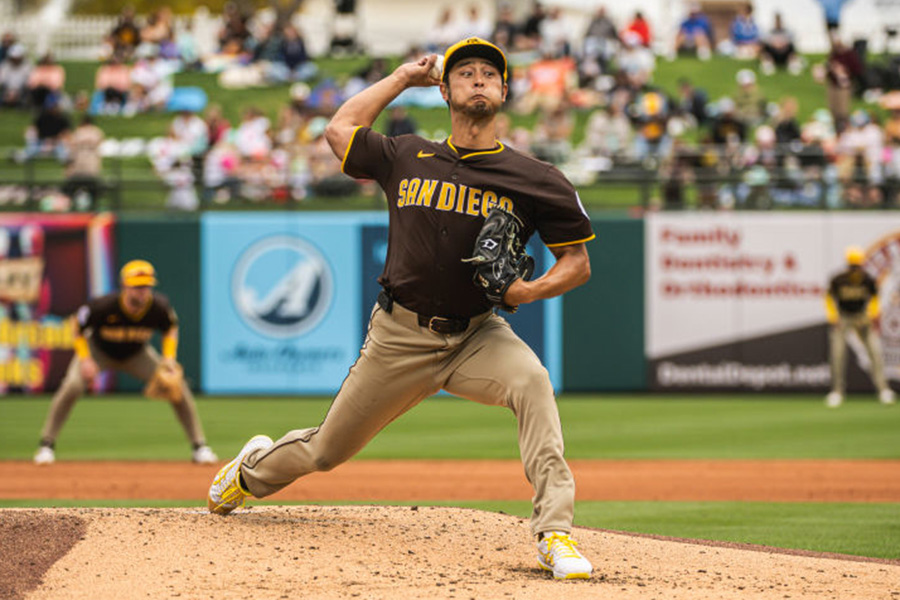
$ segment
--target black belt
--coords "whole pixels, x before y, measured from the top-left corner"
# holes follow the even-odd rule
[[[464,332],[468,327],[471,319],[466,318],[452,318],[436,316],[430,316],[416,313],[419,326],[424,327],[435,333],[444,334],[452,334]],[[382,309],[389,314],[392,312],[394,300],[387,291],[383,290],[378,295],[377,300]]]

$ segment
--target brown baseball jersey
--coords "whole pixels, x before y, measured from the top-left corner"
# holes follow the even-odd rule
[[[119,360],[124,360],[136,354],[151,338],[155,331],[165,332],[177,325],[177,317],[166,296],[154,291],[151,300],[142,314],[131,315],[123,310],[120,292],[116,292],[92,300],[78,309],[76,316],[82,335],[90,334],[92,342],[109,357]]]
[[[875,281],[863,268],[852,266],[835,276],[830,282],[829,293],[834,299],[841,314],[850,315],[856,315],[864,312],[870,300],[877,295],[877,286]]]
[[[388,138],[365,126],[355,130],[342,162],[342,170],[351,177],[376,179],[386,194],[390,218],[388,251],[384,270],[379,281],[401,305],[422,315],[467,318],[491,310],[491,304],[472,282],[475,267],[460,261],[472,254],[476,238],[490,209],[497,205],[516,214],[523,221],[522,238],[523,244],[536,231],[547,246],[552,247],[583,243],[594,238],[590,221],[573,187],[555,167],[522,154],[498,142],[494,149],[473,151],[455,147],[451,139],[437,143],[411,134]]]

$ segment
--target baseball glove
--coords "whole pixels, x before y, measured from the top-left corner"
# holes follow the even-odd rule
[[[524,246],[519,236],[523,224],[515,215],[495,206],[488,215],[482,228],[477,237],[472,257],[461,260],[474,265],[475,269],[473,280],[476,286],[482,290],[489,301],[496,306],[508,312],[515,312],[517,307],[507,305],[503,300],[503,296],[512,283],[517,279],[529,280],[534,271],[534,259],[525,253]]]
[[[174,404],[180,403],[183,399],[183,392],[182,392],[184,381],[183,368],[177,363],[160,363],[153,375],[146,385],[143,392],[146,397],[153,399],[157,399],[166,400]]]

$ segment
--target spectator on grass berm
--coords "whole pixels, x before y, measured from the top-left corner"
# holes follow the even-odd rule
[[[359,185],[356,180],[344,174],[341,168],[341,162],[334,154],[324,135],[328,120],[324,117],[317,117],[309,123],[308,132],[310,140],[310,147],[309,162],[311,175],[310,188],[311,195],[318,197],[338,197],[356,195],[359,191]]]
[[[195,177],[199,177],[202,170],[202,159],[209,147],[209,132],[205,120],[192,111],[185,110],[180,112],[173,120],[171,126],[180,142],[184,145],[192,166]]]
[[[829,34],[834,34],[840,29],[840,18],[843,5],[853,0],[818,0],[824,11],[826,28]]]
[[[132,85],[131,78],[131,67],[123,63],[119,55],[112,55],[107,62],[98,68],[95,78],[95,89],[101,92],[103,96],[103,103],[99,113],[106,115],[115,115],[120,113],[127,102],[130,89]]]
[[[797,183],[791,204],[798,206],[820,207],[824,205],[834,209],[842,207],[836,167],[835,140],[830,114],[825,108],[815,111],[812,119],[801,126],[801,145],[799,151],[786,156],[785,168]]]
[[[633,131],[631,123],[625,111],[628,100],[628,93],[624,91],[617,91],[612,94],[608,106],[594,110],[588,119],[585,129],[585,137],[579,148],[579,152],[585,156],[615,159],[623,159],[630,155],[633,142]]]
[[[796,98],[790,96],[782,98],[775,119],[775,125],[774,129],[777,143],[787,150],[798,143],[801,138],[801,130],[800,125],[797,119],[797,115],[799,106]]]
[[[27,85],[32,67],[26,56],[26,52],[23,45],[17,43],[9,48],[6,59],[0,65],[0,105],[7,107],[13,107],[20,108],[25,106],[28,100]]]
[[[284,37],[283,29],[276,28],[276,24],[273,22],[260,25],[259,34],[252,52],[252,61],[258,64],[264,73],[267,80],[273,82],[283,82],[287,80],[288,76],[282,53]]]
[[[742,69],[737,72],[735,79],[738,87],[734,95],[734,101],[737,115],[749,128],[753,128],[762,123],[766,116],[767,104],[763,94],[758,85],[756,75],[751,69]]]
[[[167,131],[166,136],[152,139],[147,146],[147,155],[156,173],[159,177],[164,179],[167,172],[174,167],[177,162],[188,155],[187,147],[179,137],[177,132],[170,126]]]
[[[404,106],[394,106],[390,111],[388,120],[385,126],[385,135],[388,137],[395,137],[400,135],[415,134],[417,130],[416,122],[408,114]]]
[[[9,50],[16,42],[16,37],[12,32],[6,31],[8,32],[4,32],[0,38],[0,64],[5,60]]]
[[[172,11],[170,7],[166,6],[162,6],[148,16],[145,25],[141,28],[140,33],[141,43],[148,43],[158,45],[162,44],[166,40],[170,40],[174,39],[174,27]]]
[[[458,31],[458,23],[454,16],[453,9],[449,6],[445,6],[440,12],[437,20],[426,36],[427,51],[435,53],[442,53],[459,38]]]
[[[571,47],[570,42],[571,28],[564,16],[560,7],[555,6],[547,12],[545,18],[541,20],[539,27],[540,49],[544,56],[551,56],[555,58],[571,56]]]
[[[730,41],[733,46],[733,53],[735,58],[742,60],[751,60],[756,59],[759,53],[760,45],[760,38],[759,29],[753,18],[753,8],[751,3],[747,2],[739,6],[737,15],[730,25]]]
[[[619,38],[616,26],[607,14],[605,6],[601,5],[593,16],[584,35],[582,53],[585,59],[595,61],[599,64],[602,72],[608,72],[610,63],[615,56],[619,47]]]
[[[839,178],[844,190],[844,204],[850,207],[872,207],[881,205],[883,198],[881,187],[883,180],[883,133],[879,125],[873,121],[867,111],[857,110],[850,117],[848,126],[838,137],[836,150],[838,158],[837,165]]]
[[[686,78],[680,78],[678,82],[679,89],[678,93],[677,112],[682,118],[686,119],[689,126],[694,127],[701,127],[705,126],[708,120],[708,115],[707,106],[709,102],[708,95],[705,90],[696,87]]]
[[[281,63],[285,68],[285,81],[308,81],[314,78],[318,73],[318,68],[307,51],[304,40],[299,31],[295,26],[289,24],[284,27],[280,51]]]
[[[546,54],[543,58],[528,66],[525,75],[528,85],[516,88],[516,110],[523,114],[529,114],[538,109],[553,111],[565,100],[568,94],[576,88],[577,82],[577,70],[574,60],[570,57],[555,58]],[[512,84],[511,88],[518,87]]]
[[[831,51],[823,68],[819,67],[814,70],[814,77],[819,81],[824,83],[826,87],[827,104],[838,130],[842,129],[846,123],[849,116],[851,103],[854,91],[861,86],[864,69],[857,53],[851,48],[845,45],[838,35],[833,34]]]
[[[727,96],[719,100],[717,104],[717,114],[711,123],[710,133],[712,143],[718,146],[726,146],[731,148],[738,147],[744,143],[747,138],[747,125],[737,116],[735,101]]]
[[[237,127],[235,133],[235,143],[242,157],[247,160],[258,161],[266,161],[272,149],[272,143],[270,135],[271,122],[256,106],[250,106],[244,109],[241,122]]]
[[[74,207],[78,210],[93,210],[96,206],[96,201],[100,194],[100,177],[102,169],[102,156],[100,152],[100,147],[105,137],[103,131],[96,126],[89,115],[85,115],[68,140],[69,160],[66,166],[66,177],[62,191],[72,199]]]
[[[775,13],[773,27],[762,40],[760,52],[760,64],[762,72],[767,75],[773,74],[777,68],[786,69],[793,75],[797,75],[803,70],[803,62],[795,50],[793,33],[783,25],[781,13]]]
[[[26,85],[28,92],[30,105],[34,107],[42,107],[47,97],[53,95],[61,98],[64,93],[64,87],[66,76],[64,68],[54,61],[53,55],[49,52],[42,57],[31,71]]]
[[[374,57],[367,65],[352,75],[347,81],[343,88],[343,96],[350,97],[363,90],[387,75],[387,60],[381,57]]]
[[[478,37],[484,39],[488,39],[493,31],[493,26],[490,20],[482,15],[479,4],[471,3],[465,13],[465,16],[459,21],[457,30],[460,37]]]
[[[652,81],[656,65],[655,56],[651,50],[641,44],[639,36],[633,32],[626,32],[622,39],[622,46],[616,59],[616,63],[620,72],[624,74],[626,83],[630,89],[635,90]]]
[[[51,95],[46,98],[42,109],[35,118],[32,124],[25,130],[25,140],[26,144],[24,158],[28,160],[40,156],[53,156],[61,163],[65,163],[68,159],[67,139],[72,130],[70,118],[62,111],[59,99]]]
[[[542,21],[546,18],[546,13],[544,7],[539,1],[533,2],[531,10],[524,20],[521,29],[522,34],[521,41],[521,50],[532,50],[539,49],[541,44],[541,33],[540,29]]]
[[[204,157],[203,178],[203,201],[206,206],[212,203],[223,204],[238,198],[240,194],[240,168],[241,156],[233,140],[234,138],[233,132],[229,131],[219,138]]]
[[[886,175],[895,182],[900,180],[900,92],[895,91],[884,95],[880,101],[881,108],[887,111],[887,119],[883,129],[884,133],[886,168]]]
[[[574,128],[574,122],[571,111],[564,101],[552,110],[541,110],[534,128],[531,149],[531,153],[540,160],[557,165],[565,163],[570,159],[572,151],[571,139]]]
[[[514,11],[510,3],[507,1],[500,4],[496,21],[491,39],[495,44],[504,49],[511,51],[515,51],[520,45],[521,28],[515,19]]]
[[[195,170],[190,157],[181,157],[168,170],[161,174],[162,179],[169,187],[169,192],[166,202],[167,208],[185,211],[193,211],[199,209],[199,200],[194,183],[196,179]]]
[[[141,57],[131,70],[132,87],[129,93],[128,101],[123,109],[123,115],[128,116],[153,110],[162,110],[165,106],[174,89],[173,82],[173,72],[170,65],[159,59],[158,48],[150,45],[142,45],[137,52]]]
[[[652,33],[649,24],[644,17],[642,11],[636,11],[632,19],[622,32],[622,36],[629,32],[633,32],[639,35],[643,46],[650,48],[652,41]]]
[[[206,125],[208,137],[207,146],[211,148],[218,143],[227,133],[231,128],[231,124],[224,116],[221,105],[216,104],[210,104],[206,109],[204,116],[204,121]]]
[[[174,40],[175,45],[183,66],[184,70],[200,70],[203,66],[200,54],[200,48],[196,37],[193,30],[193,22],[189,20],[177,31]]]
[[[220,50],[225,50],[227,46],[237,44],[241,51],[250,50],[246,46],[252,36],[248,26],[248,15],[244,14],[235,2],[229,1],[224,4],[222,19],[223,23],[218,35],[219,46]]]
[[[634,156],[638,161],[650,163],[655,161],[657,165],[659,160],[669,155],[672,144],[672,140],[668,133],[668,124],[671,114],[671,108],[670,101],[663,92],[652,87],[646,87],[637,92],[628,107],[627,112],[632,122],[635,131],[634,142]]]
[[[125,6],[122,10],[115,26],[108,37],[108,43],[110,47],[109,55],[117,57],[123,61],[130,61],[133,57],[135,51],[141,41],[140,34],[140,30],[135,21],[135,16],[133,7],[129,6]]]
[[[712,29],[708,17],[702,12],[699,3],[694,2],[689,5],[689,12],[687,16],[681,23],[675,39],[675,53],[695,53],[698,58],[705,61],[710,59],[714,41]]]

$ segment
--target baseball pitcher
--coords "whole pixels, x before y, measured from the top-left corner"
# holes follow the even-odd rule
[[[310,472],[330,470],[353,456],[386,425],[440,389],[484,404],[508,407],[518,419],[519,445],[525,473],[534,490],[531,526],[537,541],[539,565],[559,579],[590,578],[592,567],[571,538],[575,485],[563,455],[564,444],[556,403],[548,373],[537,357],[494,309],[514,310],[518,305],[557,296],[588,281],[591,267],[585,244],[595,236],[574,188],[557,169],[505,146],[497,140],[495,118],[507,95],[507,60],[500,48],[479,38],[469,38],[449,47],[443,58],[443,72],[436,68],[437,55],[399,66],[394,72],[344,103],[330,122],[325,135],[347,175],[376,180],[387,196],[389,215],[389,245],[378,300],[372,310],[367,340],[321,425],[291,431],[275,442],[265,436],[256,436],[217,474],[208,493],[210,511],[224,515],[242,505],[246,496],[266,497]],[[370,128],[380,113],[397,96],[409,87],[438,85],[449,108],[452,136],[438,143],[413,135],[388,138]],[[535,231],[556,258],[548,272],[529,282],[534,263],[520,250]]]

